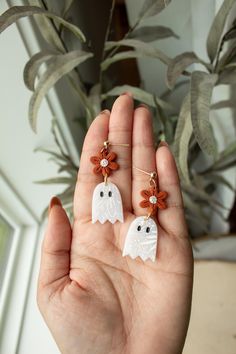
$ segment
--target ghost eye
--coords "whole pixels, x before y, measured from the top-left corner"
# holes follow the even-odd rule
[[[150,231],[150,227],[147,227],[146,229],[146,233],[149,233]]]
[[[100,193],[100,197],[103,197],[104,196],[104,192],[102,190]]]
[[[110,197],[112,196],[112,192],[110,190],[108,193],[109,198]]]
[[[137,231],[140,231],[141,230],[141,226],[140,225],[137,227]]]

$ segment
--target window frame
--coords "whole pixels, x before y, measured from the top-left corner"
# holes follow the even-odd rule
[[[23,323],[25,307],[27,302],[27,297],[30,279],[34,263],[34,256],[38,241],[39,227],[39,221],[27,208],[12,186],[8,183],[7,178],[0,172],[0,213],[14,229],[13,241],[10,252],[2,289],[0,300],[0,353],[16,353],[20,338],[21,331]]]

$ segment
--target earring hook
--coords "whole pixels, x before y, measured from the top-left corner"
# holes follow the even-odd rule
[[[139,168],[135,166],[133,166],[133,168],[149,176],[150,177],[149,181],[150,187],[152,187],[156,188],[156,187],[157,172],[156,171],[148,172]]]

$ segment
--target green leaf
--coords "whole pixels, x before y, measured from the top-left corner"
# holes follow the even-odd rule
[[[101,64],[101,70],[103,71],[107,70],[108,67],[116,62],[123,60],[137,58],[143,58],[143,54],[135,51],[126,51],[113,55],[115,56],[105,59]]]
[[[215,156],[217,151],[214,137],[210,123],[210,112],[211,100],[213,89],[219,75],[211,75],[204,72],[199,71],[195,71],[192,75],[191,82],[191,115],[194,134],[199,145],[204,152],[210,155]]]
[[[220,59],[218,64],[217,67],[217,72],[221,72],[227,64],[231,63],[234,59],[235,62],[236,54],[236,48],[234,43],[232,43],[227,49]]]
[[[236,158],[236,141],[234,141],[230,143],[219,155],[219,157],[216,163],[221,163],[219,162],[225,161],[225,159],[230,157],[232,156]]]
[[[107,41],[105,45],[105,50],[109,50],[113,48],[114,47],[126,46],[131,47],[143,54],[143,56],[149,56],[151,57],[160,59],[163,63],[167,64],[172,60],[167,56],[163,53],[163,52],[156,48],[154,48],[152,44],[146,43],[140,40],[136,39],[121,39],[123,40],[115,41]],[[122,53],[117,53],[120,54]]]
[[[194,201],[193,199],[187,192],[183,191],[183,199],[185,208],[186,208],[194,215],[194,219],[198,218],[197,219],[198,224],[200,222],[202,226],[206,229],[207,229],[208,221],[208,219],[204,213],[204,212],[201,206]]]
[[[212,63],[215,60],[220,43],[220,42],[227,18],[230,11],[235,2],[235,0],[224,0],[224,1],[212,24],[207,40],[207,49],[208,55]]]
[[[56,159],[55,160],[55,161],[60,162],[65,162],[71,166],[71,168],[75,168],[75,167],[69,156],[65,154],[61,154],[54,151],[43,148],[37,148],[33,151],[36,152],[42,152],[48,154]]]
[[[170,4],[171,0],[145,0],[145,1],[141,10],[139,14],[139,19],[143,19],[154,16],[158,14],[163,10]]]
[[[56,178],[52,178],[44,180],[35,181],[34,183],[37,184],[67,184],[72,185],[70,184],[74,183],[74,178],[70,177],[54,177]]]
[[[209,203],[214,210],[217,210],[216,207],[217,206],[226,210],[229,210],[224,205],[215,198],[208,194],[203,190],[200,189],[196,187],[192,184],[187,184],[184,182],[183,181],[182,186],[183,190],[196,199],[196,201],[204,201]]]
[[[89,99],[93,107],[93,108],[95,115],[98,115],[101,110],[101,85],[100,83],[96,83],[91,89],[89,93]]]
[[[211,104],[211,109],[214,110],[222,109],[227,108],[235,108],[235,100],[231,99],[227,100],[224,100],[217,102],[212,105]]]
[[[235,192],[235,190],[230,182],[222,175],[211,173],[210,174],[206,174],[205,177],[205,178],[210,180],[211,181],[215,184],[217,185],[222,184],[224,185],[234,192]]]
[[[219,153],[218,159],[205,171],[218,171],[226,169],[228,166],[230,167],[235,164],[236,164],[236,141],[232,141],[221,153]]]
[[[227,32],[224,36],[224,40],[227,41],[232,40],[230,39],[235,39],[236,37],[236,28],[233,28]]]
[[[186,52],[177,56],[173,59],[170,62],[167,69],[167,86],[172,90],[175,85],[177,80],[186,68],[194,63],[202,63],[201,59],[197,57],[197,55],[193,52]]]
[[[123,86],[118,86],[109,91],[102,95],[102,99],[104,100],[105,99],[109,96],[118,96],[122,94],[124,92],[131,92],[134,98],[135,99],[148,105],[155,108],[157,103],[160,107],[164,109],[171,110],[173,109],[171,105],[166,102],[162,100],[157,96],[155,96],[155,101],[154,99],[154,95],[147,92],[139,88],[128,85],[121,85]],[[155,102],[156,99],[156,104]]]
[[[40,66],[51,59],[56,57],[59,53],[54,51],[45,50],[39,52],[32,56],[25,66],[23,76],[25,85],[29,90],[34,91],[34,87],[36,78],[37,77]]]
[[[101,67],[103,71],[107,69],[110,65],[116,62],[124,59],[133,58],[151,57],[152,58],[158,59],[165,64],[169,64],[170,60],[170,58],[166,56],[163,52],[158,49],[153,47],[152,45],[138,40],[132,39],[122,39],[124,40],[116,41],[107,41],[105,45],[105,49],[108,50],[112,49],[113,47],[128,46],[129,46],[135,49],[135,51],[127,51],[118,53],[113,56],[106,59],[101,63]]]
[[[236,83],[236,64],[235,62],[235,67],[231,67],[225,68],[226,69],[219,74],[219,79],[217,83],[217,85],[235,85]]]
[[[50,64],[45,72],[40,79],[34,93],[30,99],[29,110],[29,118],[32,129],[36,132],[37,114],[42,100],[52,86],[54,86],[63,76],[67,74],[76,67],[83,62],[89,58],[92,57],[92,53],[85,52],[80,50],[75,50],[63,55],[58,56],[54,61],[54,62]]]
[[[39,29],[42,36],[45,40],[48,43],[54,48],[58,50],[59,52],[64,53],[66,52],[66,49],[58,32],[52,20],[44,16],[37,16],[37,14],[34,18],[38,28]],[[28,0],[28,4],[32,6],[36,6],[41,8],[45,10],[45,4],[41,1],[43,0]]]
[[[167,115],[164,110],[158,103],[155,96],[153,94],[153,98],[156,105],[156,109],[157,113],[154,122],[155,133],[159,132],[159,136],[157,134],[157,141],[159,140],[163,140],[167,142],[170,146],[172,144],[174,137],[174,125],[173,121],[175,117]],[[159,124],[159,129],[157,129],[158,127],[155,126]],[[163,127],[163,132],[162,130]]]
[[[173,148],[179,170],[181,175],[186,182],[186,183],[190,183],[190,180],[188,164],[189,144],[193,131],[191,119],[191,115],[190,96],[191,95],[187,94],[183,101],[177,123]]]
[[[76,26],[65,20],[59,16],[51,12],[49,12],[39,7],[35,6],[13,6],[5,12],[0,16],[0,33],[2,32],[9,26],[18,20],[24,17],[29,16],[37,15],[47,17],[52,19],[56,21],[60,24],[61,24],[72,32],[83,42],[85,42],[85,37],[81,30]]]
[[[60,165],[58,171],[58,173],[65,172],[66,172],[72,176],[74,178],[76,178],[78,173],[78,170],[76,170],[72,167],[70,167],[72,166],[67,164],[65,165]]]
[[[156,25],[158,26],[144,26],[136,29],[131,32],[128,36],[128,38],[131,38],[138,39],[145,42],[152,42],[157,40],[164,39],[169,37],[173,37],[179,39],[179,36],[174,33],[170,28],[164,26],[160,26]]]
[[[62,17],[65,18],[67,14],[70,10],[74,2],[74,0],[64,0],[64,6],[63,13]]]

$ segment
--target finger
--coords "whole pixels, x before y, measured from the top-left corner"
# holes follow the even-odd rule
[[[184,213],[183,204],[178,174],[175,162],[172,154],[167,144],[161,146],[157,149],[156,156],[156,160],[158,176],[159,190],[168,192],[168,196],[166,201],[167,205],[166,209],[158,211],[158,220],[161,226],[166,232],[175,236],[184,237],[188,236]]]
[[[39,288],[51,285],[57,281],[65,279],[69,280],[70,260],[71,236],[72,235],[71,226],[69,220],[65,211],[62,207],[60,200],[54,196],[50,203],[50,207],[48,224],[44,240],[42,246],[41,262],[39,278]]]
[[[147,211],[143,208],[140,207],[140,203],[143,198],[140,196],[141,191],[149,188],[149,176],[143,172],[136,169],[138,168],[149,173],[156,170],[155,150],[154,148],[153,133],[151,115],[149,109],[144,106],[140,106],[135,110],[134,115],[133,133],[132,160],[133,167],[132,172],[132,200],[133,208],[135,215],[146,215]]]
[[[86,135],[83,147],[81,156],[77,182],[75,190],[74,199],[74,215],[75,219],[91,219],[91,203],[93,191],[97,184],[103,181],[102,175],[97,175],[93,173],[94,166],[90,160],[91,156],[96,156],[99,152],[103,146],[104,141],[106,141],[108,137],[108,131],[110,111],[106,110],[101,112],[97,118],[93,121]]]
[[[129,146],[117,146],[111,147],[112,151],[116,152],[118,157],[117,161],[119,165],[119,169],[114,172],[111,176],[111,181],[115,183],[118,187],[121,192],[124,210],[131,210],[131,152],[132,136],[133,114],[133,101],[132,97],[127,94],[124,94],[117,98],[113,106],[110,117],[109,128],[109,135],[108,139],[111,143],[115,144],[129,144]]]

